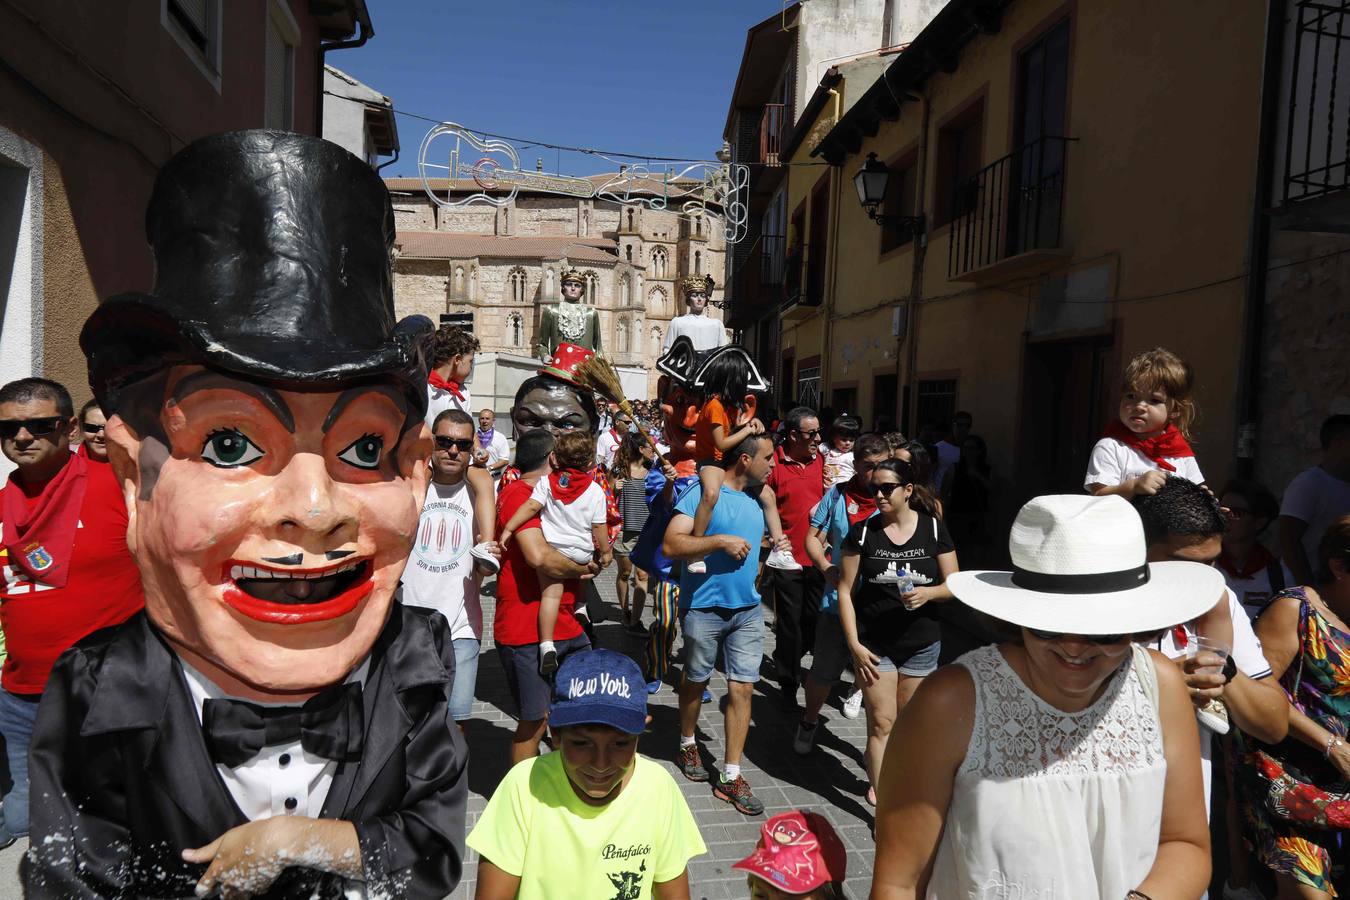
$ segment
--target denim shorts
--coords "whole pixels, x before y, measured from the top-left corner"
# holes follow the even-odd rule
[[[880,673],[893,672],[912,677],[922,677],[932,674],[938,667],[938,663],[941,647],[941,642],[937,641],[914,652],[902,665],[898,666],[888,657],[882,656],[876,667]]]
[[[476,638],[459,638],[452,641],[455,660],[455,671],[449,701],[449,714],[453,721],[463,721],[471,718],[476,682],[480,644]]]
[[[714,670],[719,648],[722,652],[728,680],[752,684],[758,681],[763,652],[764,634],[762,607],[758,603],[735,611],[723,608],[690,609],[682,613],[681,626],[684,642],[684,677],[688,682],[701,683],[709,680]]]

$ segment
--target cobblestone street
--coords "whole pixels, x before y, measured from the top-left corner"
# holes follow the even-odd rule
[[[839,711],[839,696],[832,696],[823,715],[815,752],[799,757],[791,749],[799,713],[786,710],[775,681],[765,679],[756,686],[742,772],[766,807],[764,816],[748,818],[712,796],[710,785],[686,782],[673,765],[679,739],[676,694],[669,684],[649,700],[653,726],[640,742],[640,751],[665,765],[681,785],[709,851],[690,862],[691,897],[711,899],[748,897],[744,874],[730,866],[752,850],[764,818],[791,808],[810,808],[828,817],[849,850],[848,897],[866,897],[872,868],[871,812],[864,799],[866,784],[861,762],[865,735],[864,719],[848,720]],[[509,764],[507,748],[514,721],[502,671],[490,639],[485,641],[480,663],[474,719],[467,729],[471,749],[467,825],[471,829]],[[598,643],[641,659],[643,642],[626,634],[619,624],[612,567],[600,577],[598,587],[603,602],[594,609]],[[718,672],[710,683],[715,702],[705,705],[698,738],[707,763],[722,764],[722,727],[717,705],[726,692],[725,678]],[[28,841],[22,840],[0,853],[0,900],[21,899],[19,863]],[[460,900],[472,899],[477,857],[470,850],[465,880],[450,897]],[[487,633],[495,604],[491,596],[483,596]],[[772,653],[772,634],[766,631],[765,655]],[[651,625],[651,609],[644,611],[644,623]]]

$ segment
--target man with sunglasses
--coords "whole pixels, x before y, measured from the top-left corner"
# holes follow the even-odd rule
[[[773,656],[784,701],[789,708],[795,708],[801,658],[814,646],[816,622],[825,585],[824,578],[807,553],[805,544],[812,511],[823,497],[825,489],[824,457],[818,452],[822,437],[820,422],[814,410],[800,405],[787,414],[785,439],[775,450],[775,467],[766,484],[774,492],[784,534],[788,538],[797,570],[765,569],[774,594],[776,644]]]
[[[0,513],[4,521],[3,544],[8,556],[0,597],[0,626],[5,634],[8,654],[0,678],[0,720],[13,786],[3,799],[0,848],[28,833],[28,752],[39,703],[54,661],[64,651],[92,631],[123,622],[143,606],[140,578],[126,545],[127,515],[120,488],[110,469],[70,450],[78,425],[69,393],[58,382],[28,377],[0,387],[0,448],[16,467],[0,495]]]
[[[465,475],[475,446],[473,419],[458,409],[440,411],[433,423],[433,451],[431,457],[431,480],[422,509],[417,534],[408,563],[401,578],[403,603],[439,611],[449,625],[455,657],[455,674],[448,707],[451,718],[463,731],[463,723],[471,717],[483,624],[479,593],[481,579],[491,570],[468,552],[481,540],[473,513],[475,494]],[[488,548],[499,556],[495,543]]]

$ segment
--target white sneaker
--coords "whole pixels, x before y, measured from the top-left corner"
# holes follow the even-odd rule
[[[796,562],[791,553],[784,550],[779,549],[771,552],[765,561],[765,565],[771,568],[783,570],[801,570],[802,566]]]
[[[686,563],[685,568],[686,571],[693,574],[705,574],[707,570],[706,562],[700,559]]]
[[[1210,700],[1205,706],[1198,709],[1196,714],[1199,721],[1216,734],[1223,735],[1229,733],[1230,727],[1228,712],[1221,699],[1216,698]]]
[[[474,546],[470,552],[472,557],[482,564],[494,574],[500,570],[500,562],[487,548],[489,542],[483,542]]]
[[[861,715],[863,699],[861,689],[855,687],[851,694],[847,696],[842,705],[842,713],[846,718],[853,719],[857,719]]]

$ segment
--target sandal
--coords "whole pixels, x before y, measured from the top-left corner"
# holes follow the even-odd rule
[[[876,808],[877,804],[877,800],[875,790],[875,788],[869,786],[865,798],[868,805],[873,808]]]

